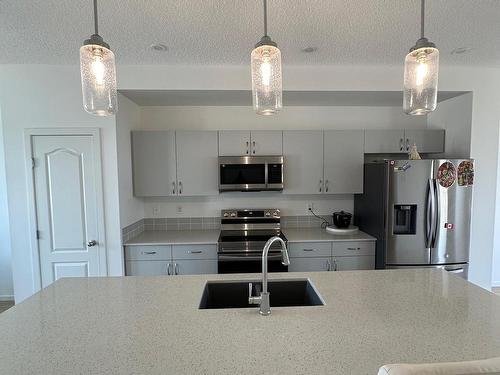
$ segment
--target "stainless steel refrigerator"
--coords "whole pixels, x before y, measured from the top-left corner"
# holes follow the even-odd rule
[[[354,205],[355,223],[362,230],[377,238],[376,268],[439,267],[467,278],[468,272],[472,194],[474,179],[474,161],[469,159],[435,159],[431,160],[387,160],[364,164],[364,193],[356,195]]]

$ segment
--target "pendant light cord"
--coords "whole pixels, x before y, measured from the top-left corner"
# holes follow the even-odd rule
[[[93,1],[94,5],[94,19],[95,35],[98,35],[98,19],[97,4],[97,0],[95,0]]]
[[[421,0],[421,38],[424,38],[425,24],[425,0]]]
[[[263,0],[264,8],[264,36],[268,36],[267,33],[267,0]]]

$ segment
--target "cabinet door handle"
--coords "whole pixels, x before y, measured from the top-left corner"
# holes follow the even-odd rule
[[[361,250],[361,248],[357,247],[358,248],[350,247],[348,248],[347,249],[347,250],[356,251],[357,250]]]
[[[337,264],[335,259],[333,262],[333,271],[337,271]]]
[[[331,263],[329,259],[327,262],[327,271],[331,271]]]
[[[404,151],[404,139],[402,138],[400,138],[400,151]]]
[[[315,250],[313,249],[308,249],[310,248],[306,249],[303,249],[303,251],[307,252],[311,252]]]
[[[178,184],[179,186],[179,195],[183,194],[182,193],[182,187],[183,189],[182,184],[182,183],[180,180]]]
[[[252,143],[252,153],[255,154],[256,154],[256,149],[255,151],[256,146],[256,142],[254,140]]]
[[[154,255],[158,253],[155,251],[146,251],[144,252],[143,253],[143,254],[148,255]]]
[[[172,269],[171,265],[172,267],[171,263],[168,263],[167,268],[167,275],[171,275],[171,267]]]
[[[179,273],[179,265],[176,263],[175,262],[174,269],[174,275],[178,275]]]
[[[410,142],[408,137],[406,140],[406,151],[409,151],[410,147]]]
[[[187,252],[190,254],[201,254],[203,251],[202,250],[192,251],[191,250]]]
[[[175,181],[173,182],[172,183],[172,194],[175,195],[176,189],[176,185]]]
[[[250,145],[249,141],[246,141],[246,154],[249,154]]]
[[[320,178],[319,183],[319,191],[321,194],[322,190],[322,181]]]
[[[325,192],[328,192],[329,190],[329,180],[326,180],[325,183]]]

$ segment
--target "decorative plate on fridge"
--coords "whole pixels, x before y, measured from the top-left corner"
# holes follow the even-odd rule
[[[468,186],[473,185],[474,179],[474,165],[472,161],[463,161],[459,164],[458,169],[458,173],[457,182],[459,186]]]
[[[437,179],[439,183],[442,187],[447,188],[451,187],[455,181],[456,177],[456,169],[452,162],[446,162],[442,164],[439,167],[437,174]]]

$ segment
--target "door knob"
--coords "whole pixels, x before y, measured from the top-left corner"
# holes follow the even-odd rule
[[[95,240],[90,240],[92,241],[88,241],[87,245],[88,247],[92,247],[97,245],[97,241]]]

